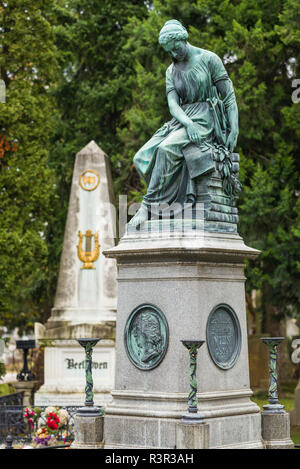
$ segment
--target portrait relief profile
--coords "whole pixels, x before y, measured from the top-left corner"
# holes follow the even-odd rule
[[[165,355],[168,343],[168,328],[166,320],[163,314],[159,309],[152,305],[141,305],[131,313],[127,322],[125,330],[125,346],[129,358],[134,365],[141,369],[151,369],[157,366],[161,361]]]

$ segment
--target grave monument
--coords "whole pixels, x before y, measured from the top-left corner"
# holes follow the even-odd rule
[[[74,169],[58,281],[54,306],[49,319],[45,325],[36,324],[36,338],[41,344],[46,342],[44,384],[35,395],[35,405],[81,405],[83,401],[85,376],[85,362],[82,356],[82,349],[76,339],[81,338],[99,337],[101,340],[94,350],[92,365],[94,380],[95,403],[104,405],[109,399],[114,380],[115,346],[115,330],[117,299],[116,280],[116,265],[115,260],[103,257],[103,250],[111,248],[115,245],[116,235],[115,231],[116,221],[112,183],[108,156],[99,147],[93,140],[77,154]]]
[[[104,432],[105,448],[174,448],[184,441],[197,441],[197,447],[222,448],[263,448],[260,410],[250,397],[246,315],[244,281],[244,260],[257,257],[260,252],[245,245],[237,230],[238,216],[235,200],[240,187],[238,179],[239,155],[233,152],[238,134],[238,111],[233,87],[221,60],[215,53],[189,45],[187,31],[177,20],[170,20],[160,31],[159,42],[172,58],[172,63],[166,73],[166,93],[172,120],[159,129],[149,141],[139,150],[134,159],[135,166],[147,183],[148,189],[140,208],[128,224],[126,233],[118,245],[103,252],[108,259],[116,259],[118,266],[118,317],[116,337],[116,379],[111,401],[106,410]],[[198,413],[209,430],[209,436],[204,430],[196,436],[192,427],[197,429],[197,423],[184,424],[193,431],[183,435],[182,419],[186,414],[188,400],[189,360],[181,341],[204,341],[198,356]]]

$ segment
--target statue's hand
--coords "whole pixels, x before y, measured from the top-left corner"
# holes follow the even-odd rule
[[[196,123],[192,122],[189,124],[188,124],[186,128],[188,136],[192,143],[200,144],[201,140],[201,132],[198,125]]]
[[[232,130],[231,130],[229,134],[226,143],[226,147],[231,151],[229,152],[233,152],[234,149],[236,145],[238,135],[236,131]]]

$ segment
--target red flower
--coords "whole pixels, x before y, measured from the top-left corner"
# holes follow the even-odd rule
[[[52,429],[53,430],[57,430],[58,428],[58,424],[60,421],[59,417],[54,413],[52,412],[50,412],[47,417],[46,421],[48,428]]]
[[[57,423],[58,423],[53,417],[53,419],[49,417],[48,417],[46,421],[48,427],[53,430],[57,430],[58,426]]]

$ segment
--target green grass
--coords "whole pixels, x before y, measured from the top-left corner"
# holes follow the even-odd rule
[[[300,426],[292,426],[291,429],[291,438],[295,444],[300,444]]]
[[[293,408],[294,410],[294,399],[292,398],[286,397],[280,399],[280,404],[284,405],[286,411],[291,411]],[[268,404],[268,400],[267,398],[263,398],[259,396],[259,398],[256,394],[253,398],[252,396],[252,401],[254,401],[263,411],[263,405]]]

